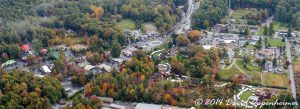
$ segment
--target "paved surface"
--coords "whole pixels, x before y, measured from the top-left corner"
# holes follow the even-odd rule
[[[292,94],[295,100],[296,98],[296,90],[295,86],[294,75],[292,65],[291,50],[290,51],[291,46],[287,38],[285,36],[286,48],[287,56],[288,60],[290,63],[289,67],[288,65],[290,76],[289,74],[290,78],[290,82],[291,86]]]
[[[191,23],[191,18],[192,14],[195,10],[199,8],[200,4],[200,2],[194,3],[194,1],[192,0],[188,0],[188,9],[187,11],[182,18],[180,22],[179,21],[176,27],[175,25],[175,33],[178,34],[184,34],[186,30],[190,29],[192,24]]]

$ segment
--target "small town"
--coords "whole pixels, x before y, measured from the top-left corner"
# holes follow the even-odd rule
[[[2,0],[0,4],[0,88],[0,109],[115,109],[254,109],[258,108],[269,109],[299,109],[300,99],[300,2],[296,0],[264,0],[258,1],[242,0],[35,0]],[[215,101],[222,99],[228,103]]]

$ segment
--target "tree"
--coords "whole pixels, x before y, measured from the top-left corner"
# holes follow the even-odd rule
[[[102,7],[98,7],[93,5],[92,4],[91,9],[95,15],[95,16],[98,20],[100,16],[101,17],[104,13],[104,9]]]
[[[274,28],[274,24],[272,23],[274,22],[270,23],[269,32],[269,36],[271,36],[275,33]]]
[[[204,29],[208,29],[209,27],[209,21],[207,20],[206,19],[203,23],[203,25]]]
[[[195,42],[199,40],[199,37],[203,34],[199,31],[197,30],[193,30],[189,32],[188,37],[192,42]]]
[[[179,46],[188,46],[188,45],[190,42],[190,40],[183,35],[181,34],[177,36],[176,40],[176,44]]]
[[[288,33],[287,37],[288,35],[288,37],[292,37],[292,28],[291,24],[289,24]]]
[[[247,25],[245,29],[245,32],[244,32],[246,36],[250,36],[250,29],[248,25]]]
[[[272,61],[273,65],[273,67],[277,67],[277,59],[275,57]]]
[[[118,58],[120,56],[121,52],[121,46],[117,40],[114,40],[111,47],[111,56],[114,58]]]
[[[269,30],[267,26],[265,25],[263,28],[263,35],[267,36],[268,34],[268,30]]]

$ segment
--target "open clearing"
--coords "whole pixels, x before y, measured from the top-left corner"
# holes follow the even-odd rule
[[[156,27],[153,23],[149,22],[145,23],[142,25],[143,29],[145,32],[156,33],[158,31]]]
[[[136,24],[133,20],[129,19],[125,19],[121,21],[122,22],[117,23],[117,27],[118,27],[124,30],[132,30],[136,29]]]
[[[276,86],[283,87],[287,87],[289,86],[288,82],[289,80],[288,75],[284,74],[267,73],[266,73],[264,73],[263,76],[263,85],[268,86]]]
[[[233,10],[233,12],[231,16],[234,18],[239,19],[244,16],[246,16],[246,15],[251,13],[256,12],[256,9],[240,9],[236,10]]]

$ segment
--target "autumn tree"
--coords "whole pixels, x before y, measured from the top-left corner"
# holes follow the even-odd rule
[[[181,34],[177,36],[176,40],[176,44],[179,46],[188,46],[190,42],[190,40],[183,35]]]
[[[189,38],[191,42],[195,42],[198,41],[202,34],[199,30],[193,30],[189,32],[188,37]]]
[[[104,9],[102,7],[98,7],[98,6],[93,5],[90,7],[93,12],[93,13],[95,16],[95,18],[99,19],[104,13]]]

